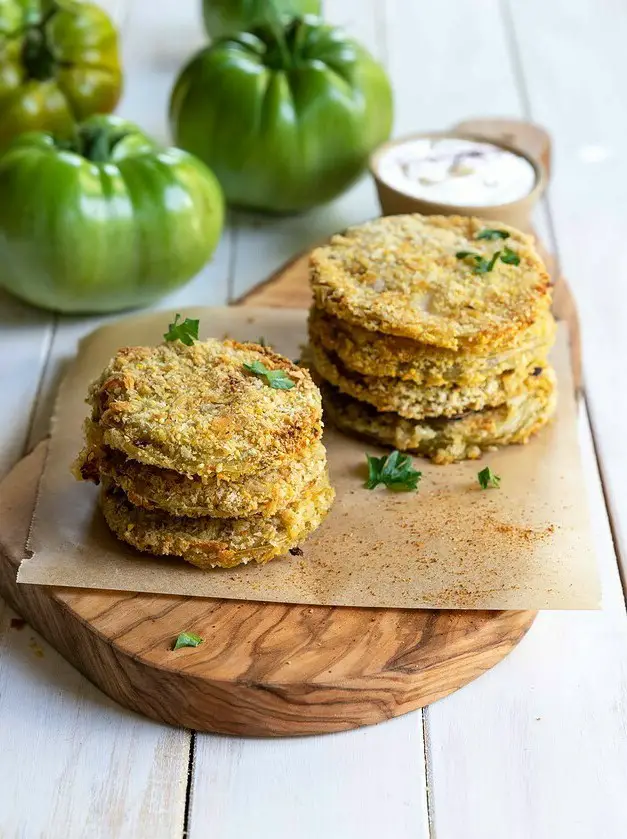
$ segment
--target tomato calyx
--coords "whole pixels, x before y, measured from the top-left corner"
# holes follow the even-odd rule
[[[273,70],[287,72],[300,66],[304,63],[303,46],[309,27],[307,21],[302,17],[285,18],[278,15],[274,17],[269,16],[269,20],[251,33],[243,33],[236,37],[257,51],[266,67]],[[256,45],[248,42],[252,34],[252,42],[257,41]]]
[[[120,142],[132,133],[130,130],[120,128],[116,126],[98,125],[81,125],[77,129],[73,138],[69,140],[59,140],[56,144],[58,148],[75,153],[94,163],[106,163],[112,159],[113,151],[119,142]]]
[[[22,47],[22,62],[27,74],[28,78],[43,81],[53,78],[57,62],[47,42],[44,26],[33,26],[26,30]]]

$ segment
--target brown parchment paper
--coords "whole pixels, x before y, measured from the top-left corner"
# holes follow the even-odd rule
[[[48,454],[32,525],[29,547],[33,554],[22,563],[17,581],[27,583],[283,602],[388,607],[478,609],[597,608],[600,598],[577,439],[576,412],[565,332],[561,332],[553,357],[561,386],[557,421],[525,447],[514,446],[488,455],[481,460],[443,467],[415,459],[424,474],[417,493],[395,493],[380,487],[373,491],[364,489],[365,452],[380,453],[378,448],[328,429],[325,433],[331,476],[337,495],[332,511],[317,532],[302,545],[303,556],[287,556],[260,567],[253,563],[234,569],[203,572],[179,560],[157,558],[132,550],[109,533],[96,506],[97,487],[75,481],[69,470],[82,441],[81,424],[88,411],[83,401],[89,384],[120,345],[158,343],[173,313],[163,312],[125,319],[99,329],[86,339],[60,388]],[[297,358],[305,338],[306,312],[296,310],[216,308],[184,311],[183,317],[200,317],[201,335],[256,340],[260,336],[288,357]],[[481,491],[475,475],[487,464],[502,478],[501,489]]]

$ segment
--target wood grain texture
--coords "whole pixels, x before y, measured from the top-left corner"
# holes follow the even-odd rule
[[[157,724],[120,706],[91,684],[29,625],[20,628],[16,613],[0,598],[0,838],[5,839],[38,839],[42,837],[74,839],[88,835],[93,839],[174,839],[182,836],[185,816],[186,787],[191,736],[188,731]],[[54,390],[60,363],[73,353],[68,335],[80,326],[83,333],[95,327],[94,319],[64,318],[27,306],[0,290],[0,381],[3,385],[0,406],[0,476],[4,476],[23,454],[28,440],[44,435],[50,416],[48,394]],[[9,523],[0,516],[0,527],[5,534]],[[134,80],[134,68],[127,62],[126,70]],[[127,107],[125,115],[134,118]]]
[[[15,584],[15,572],[21,556],[44,454],[43,445],[16,467],[2,489],[0,516],[13,524],[3,534],[0,591],[7,601],[84,674],[120,703],[162,721],[206,731],[239,734],[280,736],[332,732],[374,723],[428,704],[467,683],[498,662],[520,640],[535,618],[533,612],[438,612],[298,606],[50,588]],[[182,630],[198,632],[206,641],[201,647],[172,652],[171,643]]]

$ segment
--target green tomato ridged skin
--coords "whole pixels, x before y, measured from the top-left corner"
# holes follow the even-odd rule
[[[206,32],[213,38],[218,38],[235,32],[244,31],[268,21],[270,3],[266,0],[203,0],[203,14]],[[273,6],[276,14],[289,16],[310,14],[319,15],[321,11],[321,3],[317,0],[274,0]]]
[[[295,19],[285,27],[283,40],[268,26],[216,42],[197,53],[182,71],[174,87],[170,104],[171,128],[177,144],[201,158],[214,171],[223,188],[228,203],[256,210],[278,213],[297,212],[333,199],[347,188],[362,174],[372,151],[389,136],[392,122],[392,91],[385,71],[368,52],[339,29],[325,24],[315,18]]]
[[[119,132],[125,134],[104,160],[95,162],[73,151],[62,150],[50,134],[35,132],[21,136],[0,159],[0,284],[14,295],[36,306],[67,313],[109,312],[147,305],[193,278],[213,254],[223,226],[224,208],[220,186],[211,171],[202,162],[180,149],[160,149],[133,125],[113,116],[94,116],[79,127],[86,132]]]

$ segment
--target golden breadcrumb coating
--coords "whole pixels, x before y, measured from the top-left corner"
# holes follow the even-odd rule
[[[372,405],[382,412],[391,411],[409,419],[422,419],[428,417],[453,417],[469,411],[480,411],[487,407],[498,406],[519,393],[534,370],[543,368],[546,364],[546,358],[537,358],[529,365],[519,366],[487,379],[480,386],[425,386],[393,377],[377,376],[365,376],[349,369],[335,356],[312,342],[308,350],[314,368],[321,378],[338,388],[341,392]]]
[[[239,517],[257,514],[271,516],[297,499],[307,486],[320,477],[326,467],[326,452],[322,443],[318,442],[292,459],[285,458],[259,472],[227,480],[217,475],[190,478],[172,470],[146,465],[126,457],[123,453],[104,447],[99,455],[79,465],[80,477],[98,483],[103,475],[123,489],[131,504],[149,509],[159,509],[172,515],[194,517],[202,516]]]
[[[456,350],[485,347],[492,351],[511,345],[517,334],[531,325],[549,308],[551,295],[549,277],[530,237],[500,223],[459,216],[424,216],[416,215],[383,217],[332,237],[330,244],[313,250],[310,259],[310,279],[316,306],[330,314],[371,331],[407,337],[423,343]],[[456,253],[468,250],[488,259],[504,246],[514,251],[520,260],[518,265],[496,261],[492,270],[482,274],[475,273],[468,261],[457,258]],[[495,228],[509,232],[507,240],[476,240],[477,233],[486,228]]]
[[[481,453],[499,446],[515,443],[524,443],[548,422],[555,412],[557,395],[554,370],[548,367],[536,376],[529,377],[525,387],[520,393],[501,406],[467,414],[458,418],[413,420],[403,418],[392,412],[381,413],[371,406],[343,394],[328,384],[322,386],[325,416],[342,431],[372,440],[379,444],[430,458],[436,463],[443,464],[480,457]]]
[[[334,317],[317,308],[312,308],[309,317],[309,335],[312,342],[335,354],[349,368],[367,376],[391,376],[427,386],[449,386],[453,384],[469,387],[481,386],[486,380],[519,366],[530,365],[535,358],[546,356],[555,339],[556,325],[552,314],[548,311],[541,315],[535,323],[518,333],[510,347],[493,353],[486,347],[481,354],[474,351],[460,352],[419,343],[413,339],[376,333]]]
[[[107,524],[116,536],[139,550],[158,555],[177,556],[202,569],[209,569],[217,566],[227,568],[252,561],[264,563],[296,546],[320,525],[332,504],[334,492],[325,473],[286,508],[269,517],[259,515],[237,518],[185,518],[133,506],[122,490],[105,478],[102,483],[100,503]]]
[[[129,347],[120,349],[99,378],[90,388],[88,401],[92,407],[92,420],[100,429],[103,444],[145,464],[174,470],[190,477],[213,475],[232,477],[255,473],[286,457],[296,457],[321,437],[321,412],[320,395],[308,372],[277,353],[255,344],[210,339],[187,346],[177,340],[154,347]],[[282,370],[295,384],[291,389],[275,389],[243,366],[258,361],[269,370]],[[83,452],[81,459],[89,458],[89,452]]]

